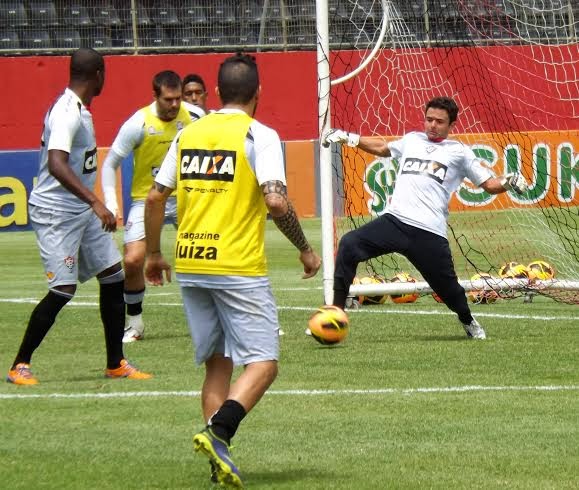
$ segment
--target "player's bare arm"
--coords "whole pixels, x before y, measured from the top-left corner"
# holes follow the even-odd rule
[[[304,234],[292,204],[287,197],[287,187],[280,181],[268,181],[261,186],[267,208],[274,222],[278,228],[300,252],[300,260],[304,266],[304,273],[303,278],[308,278],[314,276],[317,272],[321,264],[321,260],[317,254],[313,251]]]
[[[48,167],[50,174],[60,182],[62,186],[77,197],[91,206],[94,212],[102,222],[102,226],[105,231],[110,232],[115,231],[117,225],[115,216],[111,213],[92,191],[85,187],[72,170],[69,164],[69,154],[61,150],[48,150]]]
[[[485,191],[491,194],[499,194],[511,190],[520,195],[526,191],[528,187],[526,180],[519,172],[513,172],[500,177],[492,177],[488,179],[479,186],[485,190]]]
[[[163,276],[163,271],[169,283],[171,279],[170,267],[163,257],[161,251],[161,231],[164,219],[166,202],[173,190],[161,184],[155,182],[150,190],[145,203],[145,231],[146,251],[147,259],[145,269],[145,277],[150,284],[157,285],[161,285],[164,283]]]
[[[356,147],[371,154],[382,157],[389,157],[391,154],[386,141],[382,139],[373,137],[361,136],[355,133],[350,133],[340,129],[329,129],[324,135],[322,139],[323,146],[327,147],[331,143],[336,143],[345,144],[351,147]]]

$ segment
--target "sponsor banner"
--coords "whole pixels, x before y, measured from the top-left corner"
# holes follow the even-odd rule
[[[23,231],[31,229],[28,213],[28,199],[37,179],[39,150],[24,150],[22,151],[0,151],[0,231]],[[87,160],[88,164],[87,171],[95,171],[97,167],[97,160],[99,169],[94,191],[97,196],[102,199],[100,179],[100,168],[109,148],[101,148],[90,154]],[[117,198],[121,215],[124,209],[128,209],[127,202],[130,203],[130,192],[126,193],[121,191],[124,180],[119,169],[117,176]],[[122,162],[122,173],[132,172],[132,154]],[[124,203],[122,196],[125,196]]]
[[[579,204],[579,132],[535,132],[511,134],[480,134],[456,135],[455,138],[471,146],[474,151],[497,176],[520,170],[529,184],[528,190],[522,197],[511,191],[498,195],[491,195],[465,180],[450,200],[450,210],[489,210],[510,208],[575,206]],[[342,150],[346,164],[343,169],[344,175],[344,207],[351,215],[380,215],[384,213],[395,186],[399,163],[393,158],[378,158],[345,146]],[[387,136],[386,142],[397,138]]]
[[[28,216],[27,202],[38,172],[38,149],[25,151],[0,151],[0,231],[21,231],[31,229]],[[317,142],[311,141],[294,141],[282,143],[286,159],[286,178],[288,182],[288,192],[299,217],[309,217],[317,215],[317,168],[316,164]],[[229,155],[191,155],[183,169],[190,181],[211,179],[228,180],[234,179],[235,163]],[[131,153],[122,163],[117,173],[117,200],[119,205],[121,218],[119,224],[126,222],[131,203],[131,186],[133,171],[133,157]],[[99,148],[96,154],[99,168],[94,193],[101,198],[100,170],[109,148]],[[91,159],[91,166],[96,160]]]

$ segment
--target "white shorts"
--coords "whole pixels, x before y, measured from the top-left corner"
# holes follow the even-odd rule
[[[121,262],[121,256],[113,239],[113,235],[102,230],[102,223],[90,208],[80,213],[71,213],[29,205],[29,213],[31,224],[36,234],[37,242],[48,282],[50,288],[61,285],[73,285],[79,282],[84,282],[112,266]]]
[[[232,359],[234,365],[246,365],[254,362],[279,360],[279,326],[276,305],[270,285],[245,289],[216,289],[181,286],[184,308],[195,350],[195,360],[197,364],[203,363],[215,353],[220,353]]]
[[[144,217],[145,201],[133,201],[130,209],[124,229],[124,244],[129,243],[145,239]],[[172,196],[167,199],[165,210],[165,223],[171,223],[176,226],[177,224],[177,210],[176,197]]]

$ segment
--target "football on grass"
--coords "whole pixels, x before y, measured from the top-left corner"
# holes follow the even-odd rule
[[[340,308],[336,306],[327,305],[319,308],[309,319],[308,326],[312,337],[321,344],[326,345],[331,345],[336,344],[344,340],[348,334],[349,330],[349,320],[347,314]]]
[[[555,271],[553,267],[548,263],[542,260],[535,260],[527,265],[527,269],[529,276],[530,280],[546,280],[553,279],[555,275]]]

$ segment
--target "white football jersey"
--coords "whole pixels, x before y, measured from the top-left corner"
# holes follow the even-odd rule
[[[82,212],[90,206],[63,187],[59,181],[50,174],[48,167],[48,150],[60,150],[69,154],[68,162],[72,170],[80,180],[83,185],[93,191],[97,173],[97,151],[92,116],[80,99],[74,92],[67,88],[48,111],[45,117],[39,157],[39,169],[37,183],[30,195],[29,202],[35,206],[70,212]]]
[[[481,164],[480,160],[469,147],[458,141],[446,139],[440,142],[431,142],[423,132],[410,132],[400,139],[389,143],[390,154],[398,160],[400,166],[393,195],[386,211],[405,223],[431,232],[444,237],[447,237],[447,226],[448,208],[451,197],[465,177],[478,186],[493,176],[492,172]]]

